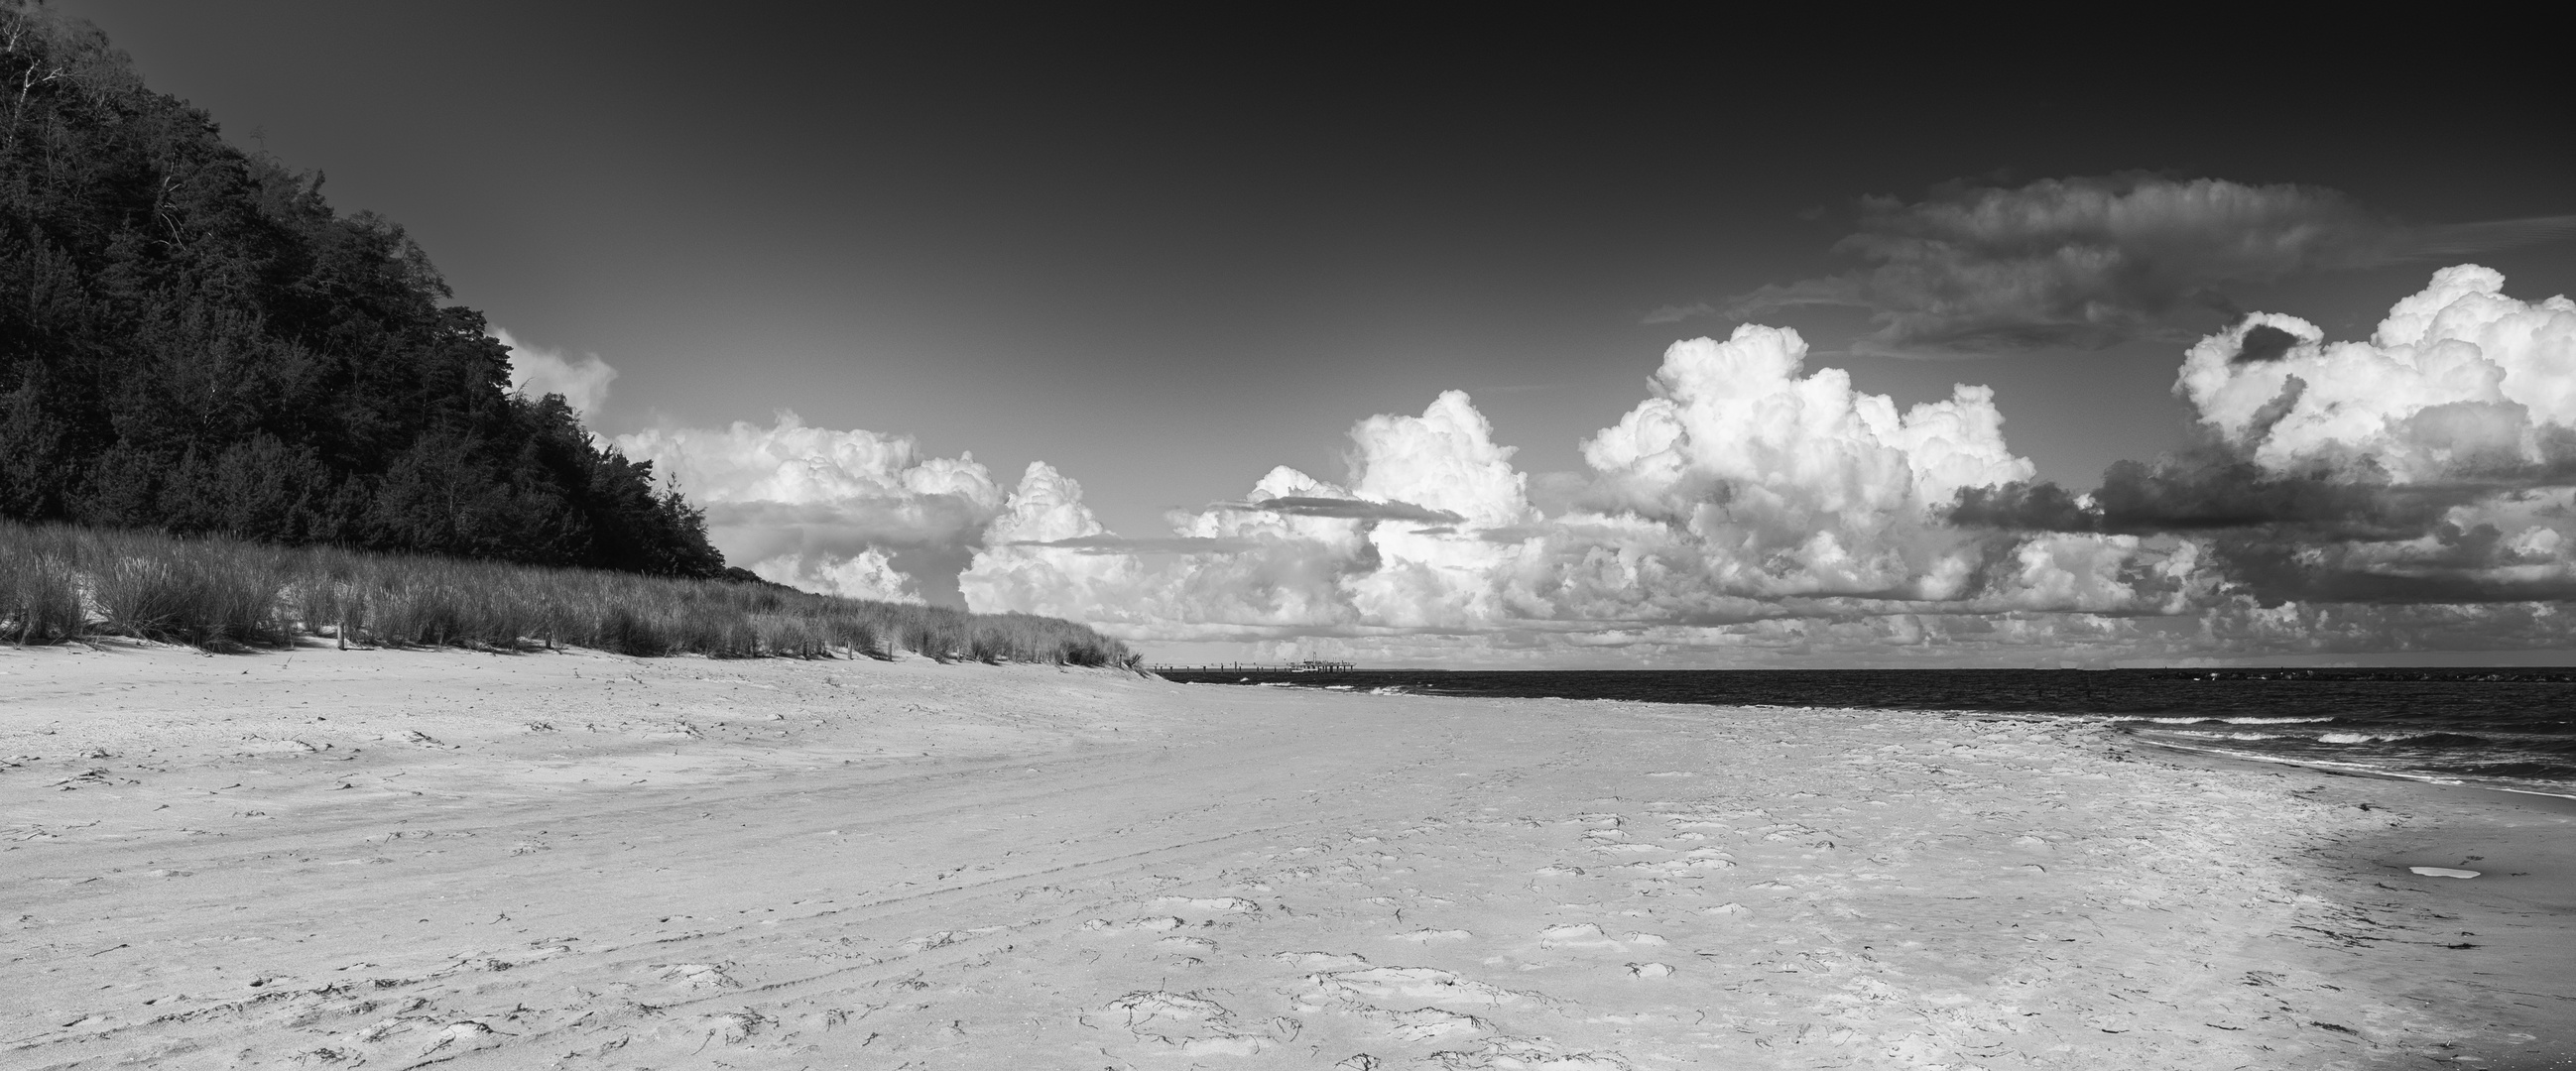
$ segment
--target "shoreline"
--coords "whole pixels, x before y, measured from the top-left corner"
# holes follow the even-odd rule
[[[2346,771],[2134,742],[2134,746],[2179,765],[2252,776],[2311,776],[2315,792],[2393,816],[2383,829],[2338,835],[2315,847],[2308,858],[2324,885],[2371,897],[2390,914],[2338,935],[2350,950],[2354,975],[2451,1022],[2479,1024],[2475,1039],[2454,1043],[2481,1068],[2534,1069],[2576,1067],[2576,798],[2474,784],[2437,782],[2364,771]],[[2475,870],[2479,876],[2467,879],[2415,873],[2414,867]]]
[[[2135,746],[2182,755],[2200,755],[2223,761],[2257,767],[2266,766],[2288,767],[2330,775],[2405,782],[2441,788],[2465,788],[2511,796],[2560,801],[2576,809],[2576,785],[2566,786],[2569,791],[2557,792],[2427,774],[2412,774],[2373,769],[2357,763],[2332,763],[2260,756],[2214,748],[2200,748],[2143,739],[2134,741]]]
[[[2383,863],[2420,849],[2518,859],[2555,828],[2388,783],[2273,767],[2172,762],[2097,726],[2021,717],[1394,696],[1188,685],[1049,667],[389,651],[226,656],[128,646],[95,652],[0,650],[0,881],[15,904],[0,1009],[0,1063],[222,1067],[299,1059],[352,1066],[562,1067],[1113,1066],[1593,1068],[1870,1066],[2375,1067],[2472,1056],[2456,1066],[2525,1067],[2551,1040],[2511,1036],[2570,932],[2566,915],[2500,896],[2548,878],[2422,879]],[[2478,932],[2476,950],[2430,947],[2442,926]]]

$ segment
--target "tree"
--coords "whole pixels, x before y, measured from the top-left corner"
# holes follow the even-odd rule
[[[0,517],[150,528],[288,543],[322,543],[688,576],[720,576],[724,562],[705,537],[703,517],[675,493],[655,489],[652,468],[598,445],[558,397],[527,399],[509,392],[507,356],[477,311],[459,306],[425,254],[396,224],[370,213],[338,214],[322,197],[323,178],[229,146],[206,113],[149,90],[99,31],[20,0],[0,0]]]

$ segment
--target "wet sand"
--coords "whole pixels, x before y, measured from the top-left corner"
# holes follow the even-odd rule
[[[2466,1066],[2515,1069],[2576,1068],[2576,799],[2325,771],[2147,748],[2139,755],[2179,766],[2273,780],[2291,791],[2384,815],[2377,825],[2349,830],[2314,845],[2302,862],[2353,910],[2330,932],[2343,954],[2335,971],[2464,1037],[2432,1046],[2424,1055]],[[2415,873],[2417,867],[2477,873],[2469,879]]]
[[[2403,784],[2150,755],[2098,727],[2032,719],[1342,694],[1203,686],[1049,668],[319,650],[221,658],[162,648],[0,651],[1,1065],[13,1067],[1347,1067],[2212,1067],[2539,1066],[2566,1001],[2566,816]],[[2458,865],[2471,854],[2480,879],[2420,879],[2404,865]]]

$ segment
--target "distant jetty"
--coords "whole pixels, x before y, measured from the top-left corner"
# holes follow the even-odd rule
[[[1232,663],[1193,665],[1150,665],[1145,668],[1150,672],[1160,673],[1169,672],[1349,672],[1357,669],[1354,662],[1321,660],[1305,660],[1289,663]]]

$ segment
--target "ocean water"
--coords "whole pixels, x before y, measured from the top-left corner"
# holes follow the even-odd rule
[[[1173,681],[1464,696],[1529,697],[1762,706],[2011,713],[2101,719],[2140,743],[2333,769],[2576,796],[2576,669],[2419,670],[2240,669],[2230,670],[1468,671],[1358,670],[1347,672],[1163,671]]]

